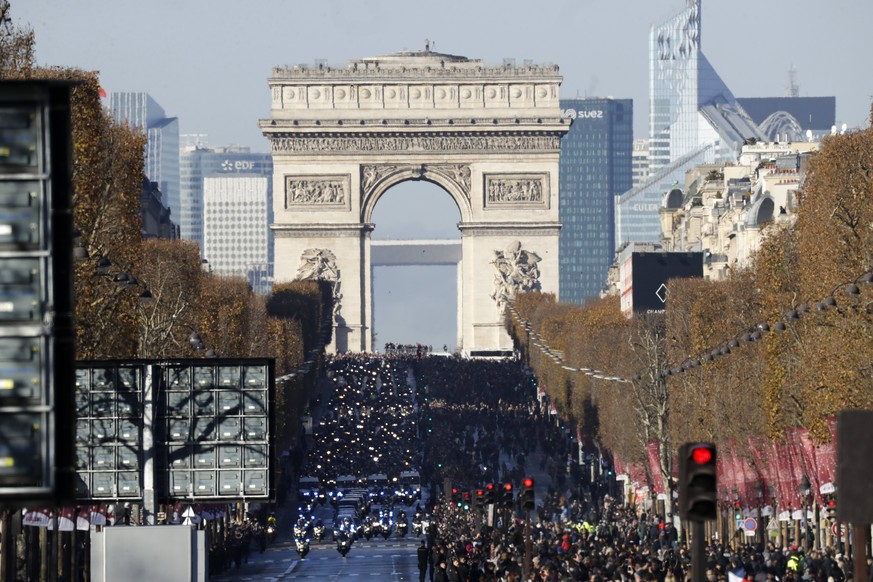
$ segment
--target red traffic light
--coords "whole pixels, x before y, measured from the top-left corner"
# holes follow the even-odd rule
[[[453,487],[451,491],[453,496],[458,494],[458,489]]]
[[[708,447],[699,446],[694,448],[691,454],[691,458],[695,463],[703,465],[711,462],[713,458],[713,454],[712,450]]]
[[[477,496],[484,496],[485,493],[484,490],[477,490],[476,493]]]
[[[486,488],[488,491],[492,491],[494,489],[494,485],[492,483],[488,483],[490,484],[487,484]]]
[[[512,492],[513,488],[513,485],[510,483],[505,483],[503,487],[506,492]]]
[[[528,477],[524,479],[522,483],[524,487],[529,488],[533,487],[534,486],[534,482],[532,478]]]

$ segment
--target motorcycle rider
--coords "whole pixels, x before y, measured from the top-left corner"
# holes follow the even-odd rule
[[[267,543],[272,543],[275,538],[277,530],[277,521],[276,517],[274,513],[270,513],[266,521],[266,526],[265,531]]]
[[[308,525],[306,521],[303,517],[299,517],[294,527],[294,537],[301,539],[307,537],[308,529]]]

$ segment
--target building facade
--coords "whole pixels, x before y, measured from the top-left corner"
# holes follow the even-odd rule
[[[209,264],[211,271],[221,275],[246,277],[255,293],[268,293],[272,282],[273,247],[270,229],[272,210],[271,178],[267,176],[238,174],[208,176],[203,179],[203,239],[202,256]]]
[[[633,142],[632,157],[632,187],[636,188],[648,178],[648,160],[649,144],[648,139],[635,139]]]
[[[171,240],[179,239],[179,227],[171,221],[170,210],[163,204],[162,195],[157,184],[146,179],[143,184],[140,196],[140,213],[142,224],[142,233],[144,238],[161,238]]]
[[[262,153],[253,153],[247,147],[208,147],[197,135],[197,139],[187,139],[181,150],[180,161],[180,189],[181,213],[178,219],[181,238],[197,242],[203,248],[204,179],[208,177],[242,175],[272,176],[272,159],[270,154]]]
[[[701,50],[701,31],[700,0],[690,0],[685,9],[662,24],[651,28],[649,48],[649,126],[648,179],[616,198],[616,245],[626,242],[657,242],[660,237],[658,209],[664,193],[684,181],[685,171],[701,164],[736,161],[742,145],[751,138],[764,141],[764,136],[750,116],[746,113]]]
[[[119,123],[125,123],[132,127],[140,128],[144,131],[147,138],[145,157],[145,173],[149,181],[156,183],[164,198],[164,203],[171,213],[170,219],[178,225],[181,212],[179,193],[179,127],[178,118],[166,116],[164,109],[146,92],[110,92],[109,97],[109,110],[114,120]]]
[[[744,146],[737,164],[700,166],[687,173],[683,187],[671,190],[664,198],[660,214],[663,250],[669,252],[702,252],[705,278],[715,280],[725,279],[731,271],[748,266],[771,225],[789,223],[795,220],[798,203],[798,194],[810,154],[818,148],[819,142],[763,142]]]
[[[572,120],[571,128],[561,143],[560,172],[560,218],[562,225],[560,236],[560,297],[563,302],[581,303],[590,298],[598,297],[605,283],[608,269],[614,257],[614,197],[630,188],[632,183],[631,157],[633,138],[633,105],[630,99],[588,98],[560,100],[562,115]]]

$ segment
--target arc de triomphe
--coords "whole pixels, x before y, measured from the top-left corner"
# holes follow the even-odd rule
[[[317,277],[334,281],[335,315],[332,351],[372,351],[371,217],[379,197],[391,187],[406,180],[426,180],[441,186],[460,208],[462,241],[459,304],[461,349],[470,355],[513,349],[502,323],[505,301],[519,291],[558,292],[558,177],[560,140],[570,126],[560,115],[559,88],[562,79],[556,66],[487,67],[479,60],[422,50],[351,61],[344,70],[324,66],[275,68],[269,82],[272,97],[271,116],[259,125],[272,144],[276,282]]]

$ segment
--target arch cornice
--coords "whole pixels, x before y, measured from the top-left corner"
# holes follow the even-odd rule
[[[361,223],[372,223],[372,214],[376,204],[385,191],[402,182],[410,180],[431,182],[445,189],[454,200],[460,211],[462,222],[468,222],[472,219],[471,194],[471,171],[468,164],[363,164],[361,168]]]

